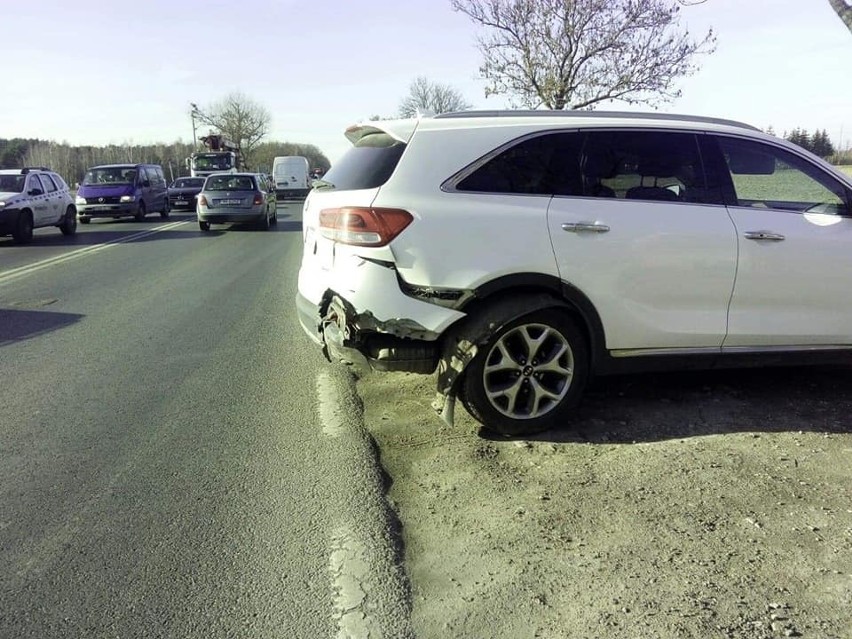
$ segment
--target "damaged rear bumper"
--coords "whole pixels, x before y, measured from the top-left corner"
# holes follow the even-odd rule
[[[353,365],[359,372],[380,371],[400,371],[425,374],[433,373],[437,364],[439,341],[408,338],[412,334],[428,334],[425,328],[410,320],[395,320],[379,321],[369,312],[359,314],[351,304],[336,295],[331,295],[325,304],[314,305],[302,295],[298,294],[296,303],[302,328],[314,342],[322,346],[328,360]]]

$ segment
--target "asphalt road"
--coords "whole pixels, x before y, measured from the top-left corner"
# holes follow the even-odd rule
[[[21,248],[0,237],[0,594],[0,637],[280,637],[409,636],[410,603],[396,548],[395,524],[384,503],[382,480],[373,451],[360,423],[361,407],[347,372],[327,364],[297,326],[293,302],[301,245],[300,205],[279,206],[279,223],[269,233],[236,226],[201,234],[193,216],[173,214],[170,220],[94,221],[69,239],[52,229],[37,230],[33,244]]]

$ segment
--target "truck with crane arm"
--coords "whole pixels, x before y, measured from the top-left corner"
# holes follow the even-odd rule
[[[192,177],[205,177],[213,173],[235,173],[246,168],[238,145],[223,135],[212,132],[206,136],[201,137],[200,140],[204,146],[204,150],[192,153],[190,157],[185,161]]]

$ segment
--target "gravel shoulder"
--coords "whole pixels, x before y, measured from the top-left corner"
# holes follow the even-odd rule
[[[413,596],[413,626],[418,637],[503,637],[724,638],[751,639],[798,636],[828,639],[852,636],[852,368],[821,368],[734,371],[606,378],[593,383],[573,422],[566,429],[523,440],[500,439],[483,430],[458,405],[456,425],[449,429],[431,412],[434,378],[401,373],[370,376],[358,382],[366,426],[378,445],[382,464],[391,481],[388,496],[402,523],[405,558]]]

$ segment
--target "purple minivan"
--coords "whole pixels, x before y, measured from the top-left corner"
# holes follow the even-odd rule
[[[149,212],[159,212],[163,219],[169,216],[169,206],[167,186],[161,166],[152,164],[116,164],[92,167],[88,170],[78,190],[75,203],[77,208],[79,221],[85,225],[94,217],[107,217],[116,219],[131,216],[141,222]]]

